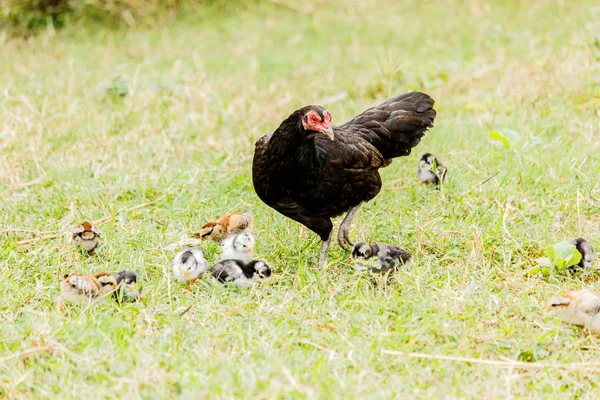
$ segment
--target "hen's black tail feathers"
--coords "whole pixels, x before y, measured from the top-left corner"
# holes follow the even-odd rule
[[[376,147],[385,159],[409,155],[412,148],[418,144],[428,128],[432,127],[437,112],[433,109],[434,100],[426,94],[418,92],[411,92],[394,97],[379,105],[367,110],[342,126],[353,130],[357,129],[362,137]]]

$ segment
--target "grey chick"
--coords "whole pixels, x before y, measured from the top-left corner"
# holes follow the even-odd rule
[[[205,258],[204,253],[200,248],[189,248],[178,253],[174,259],[173,264],[173,272],[176,279],[180,282],[189,282],[203,276],[208,269],[208,264]]]
[[[141,295],[142,291],[142,285],[138,286],[137,274],[132,271],[121,271],[114,274],[113,275],[118,285],[118,289],[114,292],[113,291],[113,296],[117,302],[133,302],[138,301],[143,299]]]
[[[417,176],[420,181],[427,184],[432,184],[438,186],[444,182],[447,171],[447,168],[440,162],[437,159],[433,154],[429,153],[424,153],[419,162],[419,167],[417,171]]]
[[[254,252],[255,240],[253,236],[250,232],[245,231],[243,232],[228,236],[226,239],[221,242],[221,260],[233,259],[236,260],[241,260],[245,263],[251,262],[254,258]]]
[[[582,257],[579,263],[568,268],[572,271],[589,267],[593,261],[594,255],[593,249],[587,240],[583,238],[574,238],[569,243],[575,246],[580,253]]]
[[[411,258],[411,254],[396,246],[385,244],[374,244],[370,245],[363,242],[355,244],[351,254],[353,259],[363,259],[367,260],[374,257],[377,257],[379,264],[379,268],[374,266],[369,266],[369,269],[374,272],[384,273],[388,271],[396,271],[400,266],[408,264]]]
[[[225,284],[230,284],[239,287],[246,287],[251,285],[253,281],[271,276],[272,270],[269,264],[262,260],[255,259],[247,263],[237,259],[227,259],[219,262],[211,267],[211,274],[221,282]]]

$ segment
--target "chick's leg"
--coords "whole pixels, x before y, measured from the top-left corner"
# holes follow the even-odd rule
[[[319,259],[319,268],[323,268],[326,266],[327,262],[327,253],[331,240],[332,232],[330,232],[329,235],[328,239],[322,242]]]
[[[57,311],[60,313],[62,313],[62,309],[64,305],[64,301],[65,302],[63,297],[62,295],[57,298]]]
[[[355,244],[350,240],[349,236],[349,232],[351,227],[352,221],[355,215],[359,209],[362,203],[359,203],[358,205],[350,209],[340,226],[338,233],[338,242],[340,246],[345,250],[349,250]]]

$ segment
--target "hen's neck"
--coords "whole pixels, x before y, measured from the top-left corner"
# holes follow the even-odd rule
[[[270,146],[271,148],[277,156],[287,158],[292,157],[300,151],[313,153],[315,150],[314,137],[307,139],[303,132],[299,132],[297,128],[298,124],[294,122],[286,120],[280,126],[273,134],[270,141]]]

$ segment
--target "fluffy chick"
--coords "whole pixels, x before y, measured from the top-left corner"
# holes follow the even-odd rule
[[[59,311],[65,302],[83,305],[88,305],[95,300],[103,297],[115,291],[118,286],[116,279],[110,274],[106,272],[100,272],[92,275],[70,274],[65,275],[61,285],[61,294],[57,300]]]
[[[566,292],[552,297],[546,310],[556,314],[563,322],[586,327],[592,330],[600,332],[600,292],[591,292],[585,289],[576,291]]]
[[[252,216],[249,213],[235,212],[234,213],[228,214],[215,221],[209,222],[202,226],[200,232],[191,234],[192,237],[204,240],[210,240],[220,244],[228,236],[245,231],[251,231],[253,224]]]
[[[211,267],[211,273],[213,277],[217,278],[220,282],[233,285],[237,287],[246,287],[252,284],[253,281],[271,276],[272,270],[269,264],[262,260],[251,260],[248,264],[238,259],[226,259],[228,260],[223,260]]]
[[[89,252],[89,253],[93,253],[99,245],[100,239],[100,233],[98,229],[93,225],[90,222],[84,221],[77,224],[72,230],[72,242],[76,245]]]
[[[575,238],[570,241],[570,244],[574,245],[580,253],[582,257],[579,263],[569,268],[572,271],[589,267],[593,261],[594,255],[593,249],[586,239],[582,238]]]
[[[205,258],[204,253],[200,248],[190,248],[180,251],[175,257],[173,263],[173,272],[176,279],[181,283],[191,281],[203,276],[208,269],[208,264]]]
[[[142,286],[140,285],[138,289],[137,280],[137,274],[132,271],[120,271],[112,275],[118,284],[118,288],[114,293],[113,291],[113,296],[117,302],[133,302],[141,300]]]
[[[438,186],[443,183],[447,172],[447,168],[440,162],[437,159],[433,154],[429,153],[424,153],[419,162],[419,166],[417,172],[417,176],[420,181],[427,184],[432,184]]]
[[[221,260],[230,260],[228,259],[240,260],[246,263],[250,263],[254,258],[254,252],[255,240],[252,234],[248,232],[243,232],[228,236],[221,244]]]
[[[374,272],[384,273],[388,271],[395,271],[401,266],[409,263],[411,256],[411,254],[396,246],[385,244],[368,244],[361,242],[356,244],[353,248],[351,255],[353,259],[363,259],[367,260],[376,257],[379,263],[379,267],[373,266],[369,266],[369,269]]]

